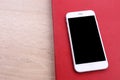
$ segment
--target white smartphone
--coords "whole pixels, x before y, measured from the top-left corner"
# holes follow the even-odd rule
[[[105,69],[108,67],[108,62],[106,56],[105,51],[102,40],[100,32],[94,11],[90,10],[86,10],[84,11],[70,12],[66,14],[66,18],[68,30],[70,42],[72,54],[73,59],[74,67],[77,72],[82,72],[98,70]]]

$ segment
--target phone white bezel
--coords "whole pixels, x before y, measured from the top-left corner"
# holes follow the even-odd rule
[[[98,24],[94,11],[90,10],[86,10],[84,11],[70,12],[66,14],[66,19],[68,30],[70,42],[71,47],[72,55],[73,60],[74,68],[77,72],[84,72],[89,71],[100,70],[108,68],[108,62],[105,51],[103,44],[102,38],[100,32],[98,25]],[[86,17],[84,16],[94,16],[96,21],[98,31],[102,45],[104,53],[106,60],[104,61],[92,62],[88,63],[76,64],[75,61],[73,48],[72,44],[71,35],[69,27],[68,18],[82,17]]]

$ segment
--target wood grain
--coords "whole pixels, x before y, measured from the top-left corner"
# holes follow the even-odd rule
[[[51,0],[0,0],[0,80],[54,80],[54,62],[53,43],[52,22],[51,7]]]

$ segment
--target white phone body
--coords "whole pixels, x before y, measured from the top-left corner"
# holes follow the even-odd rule
[[[90,10],[86,10],[84,11],[70,12],[66,14],[66,19],[67,25],[69,36],[69,37],[71,48],[72,55],[74,67],[75,71],[80,72],[85,72],[89,71],[100,70],[108,68],[108,62],[106,56],[105,50],[103,44],[103,43],[100,32],[98,25],[98,24],[94,11]],[[83,61],[83,63],[79,63],[78,65],[78,63],[76,64],[74,51],[73,47],[72,38],[70,30],[70,26],[69,21],[68,19],[72,18],[76,18],[87,17],[88,16],[94,16],[95,17],[95,21],[97,26],[98,33],[100,38],[101,43],[104,54],[105,60],[96,61],[84,63]],[[92,29],[92,26],[88,26],[91,27]],[[81,27],[80,25],[79,27]],[[84,27],[86,27],[85,25]],[[91,54],[90,52],[89,54]]]

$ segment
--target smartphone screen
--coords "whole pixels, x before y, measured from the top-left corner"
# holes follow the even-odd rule
[[[105,61],[106,59],[104,54],[104,50],[103,49],[102,44],[99,33],[97,26],[96,19],[95,21],[95,16],[87,16],[83,17],[69,18],[68,17],[68,21],[71,37],[71,38],[73,49],[75,59],[75,63],[78,64],[88,63],[92,62]]]

